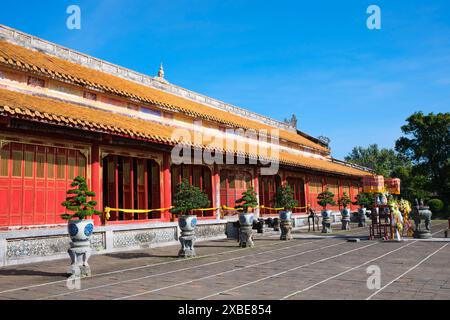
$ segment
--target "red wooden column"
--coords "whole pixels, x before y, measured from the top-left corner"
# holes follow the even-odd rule
[[[162,170],[163,170],[163,200],[162,206],[165,208],[169,208],[172,204],[172,192],[171,181],[170,158],[170,153],[164,153],[163,158]],[[163,220],[170,221],[171,215],[169,211],[165,211],[167,212],[164,212],[164,216]]]
[[[95,209],[103,212],[102,204],[101,206],[102,200],[102,194],[101,190],[102,190],[100,183],[100,149],[98,144],[92,144],[91,165],[91,188],[93,192],[95,192],[96,196],[95,198],[97,202]],[[102,220],[100,216],[94,215],[94,225],[102,225]]]
[[[214,164],[214,168],[212,180],[212,187],[214,206],[219,209],[221,205],[220,192],[220,171],[217,164]],[[222,210],[218,209],[216,211],[216,219],[220,221],[220,215],[221,211]]]
[[[305,206],[307,206],[306,211],[307,215],[308,213],[309,207],[308,207],[310,204],[310,194],[309,185],[310,179],[308,175],[305,175],[304,178],[304,184],[305,202]]]
[[[254,190],[256,193],[257,200],[258,204],[258,206],[260,205],[259,188],[259,172],[258,168],[254,168],[253,180],[253,184]],[[260,216],[260,208],[258,207],[255,211],[256,218],[259,218]]]

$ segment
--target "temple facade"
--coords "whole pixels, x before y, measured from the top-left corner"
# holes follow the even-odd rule
[[[361,189],[361,178],[372,173],[365,169],[333,159],[326,143],[298,130],[293,126],[173,85],[165,79],[162,65],[156,77],[147,76],[0,25],[0,266],[62,257],[66,255],[68,240],[65,221],[59,217],[65,211],[61,204],[74,177],[83,176],[96,194],[97,208],[106,214],[95,218],[96,230],[91,244],[99,253],[176,243],[178,235],[176,220],[169,211],[175,186],[184,178],[206,192],[211,202],[210,210],[199,211],[198,237],[205,238],[225,237],[230,220],[237,219],[232,208],[236,199],[249,187],[253,187],[258,195],[261,207],[256,214],[262,217],[275,215],[273,199],[277,187],[287,183],[292,187],[299,205],[294,214],[300,225],[308,206],[321,210],[316,201],[319,193],[328,188],[339,198],[345,191],[353,200]],[[174,148],[184,147],[178,154],[184,161],[174,158]],[[206,153],[215,160],[209,161],[194,156]],[[276,162],[276,171],[266,170]],[[156,210],[143,213],[135,210]]]

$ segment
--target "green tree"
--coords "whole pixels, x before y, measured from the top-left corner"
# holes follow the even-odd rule
[[[280,208],[284,208],[286,210],[291,210],[298,205],[298,201],[294,199],[294,195],[293,191],[290,186],[287,184],[283,186],[278,187],[275,197],[275,206]]]
[[[208,200],[208,196],[197,187],[190,185],[188,180],[184,179],[181,183],[176,186],[175,193],[173,200],[173,204],[174,208],[170,210],[172,213],[186,215],[190,214],[192,210],[204,208],[208,207],[210,205],[210,201]]]
[[[338,201],[338,203],[339,205],[345,207],[343,208],[347,208],[348,205],[352,203],[351,199],[347,193],[345,192],[344,191],[342,196]]]
[[[396,141],[396,150],[401,153],[412,161],[414,165],[414,173],[421,175],[429,179],[430,183],[427,187],[427,191],[435,193],[448,204],[450,201],[450,113],[440,113],[436,114],[432,113],[425,115],[421,112],[416,112],[407,119],[407,124],[401,127],[402,132],[406,135]]]
[[[258,206],[258,203],[256,193],[253,188],[250,187],[249,189],[242,193],[242,198],[239,199],[234,202],[238,205],[234,208],[239,209],[243,209],[243,213],[247,213],[249,208],[254,208]]]
[[[324,191],[317,196],[317,203],[321,206],[322,206],[325,211],[328,204],[333,206],[337,204],[336,203],[334,200],[334,194],[330,191],[327,189],[328,190]]]
[[[93,215],[99,215],[102,213],[94,209],[97,204],[98,203],[94,200],[87,201],[89,197],[95,197],[95,193],[93,191],[89,191],[87,185],[85,178],[78,175],[71,184],[72,189],[71,189],[66,192],[67,196],[65,201],[60,204],[68,210],[74,212],[73,214],[65,213],[61,215],[61,219],[70,220],[76,218],[82,220]]]
[[[366,167],[373,170],[376,174],[385,176],[386,177],[390,177],[395,169],[399,167],[405,167],[411,164],[408,158],[392,149],[382,148],[380,149],[377,144],[371,144],[367,148],[361,147],[355,147],[345,158],[346,161],[352,163]]]
[[[414,199],[424,199],[425,201],[431,198],[433,194],[428,190],[432,189],[430,181],[427,176],[420,174],[414,166],[410,166],[406,167],[400,167],[396,168],[392,174],[392,177],[401,179],[401,192],[400,197],[408,200],[412,203],[414,203]]]

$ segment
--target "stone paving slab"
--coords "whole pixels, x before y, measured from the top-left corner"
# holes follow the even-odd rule
[[[0,268],[0,299],[93,299],[97,300],[122,299],[224,299],[280,299],[296,292],[290,299],[365,299],[375,292],[367,288],[367,266],[356,267],[378,257],[373,263],[381,267],[381,286],[399,278],[375,295],[372,299],[450,299],[450,244],[446,241],[424,241],[384,242],[367,240],[368,229],[352,226],[351,232],[336,229],[332,234],[310,233],[304,230],[294,232],[294,241],[280,241],[277,233],[255,234],[255,248],[240,249],[236,240],[221,240],[198,242],[197,247],[198,258],[191,259],[177,259],[178,246],[164,247],[93,256],[89,261],[95,276],[82,279],[79,288],[68,288],[65,273],[69,259]],[[443,236],[441,229],[447,228],[447,222],[433,221],[432,231],[438,236]],[[360,237],[360,242],[347,242],[348,237]],[[436,253],[424,261],[432,252]]]

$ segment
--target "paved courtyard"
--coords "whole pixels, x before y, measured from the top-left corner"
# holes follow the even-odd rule
[[[80,280],[82,283],[68,282],[65,273],[69,259],[48,262],[0,268],[0,299],[114,299],[118,300],[133,299],[228,299],[238,300],[253,299],[259,300],[270,299],[450,299],[450,242],[443,238],[447,223],[443,221],[434,221],[432,229],[434,241],[419,241],[412,239],[398,243],[365,240],[369,229],[355,227],[349,232],[340,232],[324,237],[319,233],[308,233],[304,230],[295,232],[293,241],[280,241],[275,234],[256,235],[255,248],[239,249],[235,240],[218,240],[197,243],[197,259],[177,259],[178,246],[174,246],[94,256],[89,260],[94,276]],[[379,268],[381,277],[381,287],[369,289],[367,285],[368,269]],[[350,237],[361,237],[361,242],[348,242]]]

